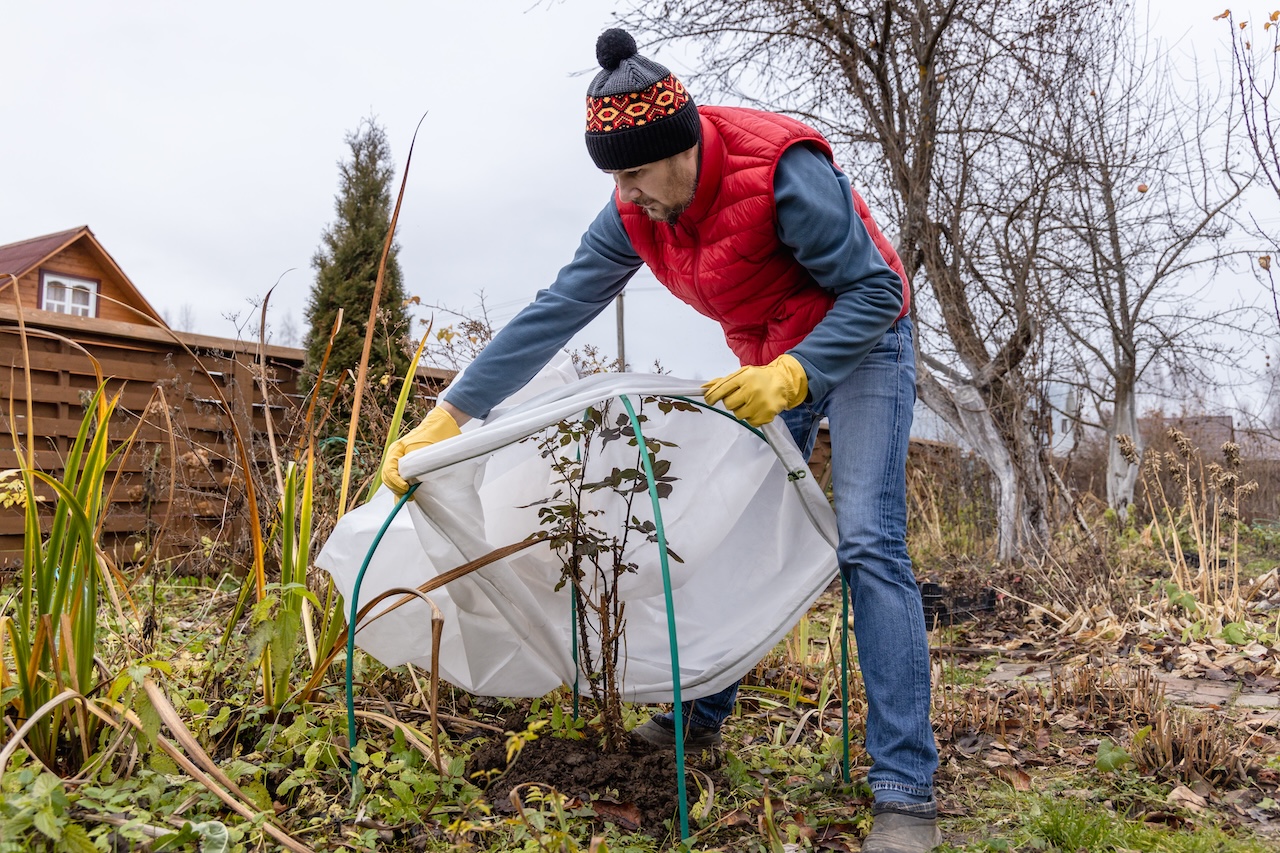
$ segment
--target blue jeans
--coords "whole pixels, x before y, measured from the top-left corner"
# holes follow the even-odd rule
[[[857,650],[867,698],[865,745],[874,762],[867,778],[878,802],[924,802],[932,799],[933,777],[938,761],[930,717],[930,659],[922,603],[906,548],[905,464],[915,396],[915,364],[911,321],[905,318],[894,325],[853,373],[820,401],[806,403],[781,415],[806,458],[812,451],[821,417],[828,419],[831,440],[833,487],[839,534],[838,563],[849,586]],[[734,709],[737,684],[714,695],[684,703],[685,719],[692,725],[718,728]]]

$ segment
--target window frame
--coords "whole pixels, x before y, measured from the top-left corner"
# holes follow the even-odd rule
[[[40,271],[38,305],[40,309],[73,316],[97,318],[101,280],[93,279],[42,268]],[[88,314],[82,314],[72,310],[76,305],[70,298],[73,291],[78,288],[82,288],[88,291],[89,297]],[[48,289],[50,283],[62,284],[67,292],[67,300],[54,303],[62,307],[49,308]]]

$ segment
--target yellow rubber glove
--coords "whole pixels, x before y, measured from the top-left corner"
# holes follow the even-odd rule
[[[433,408],[419,425],[392,444],[383,463],[381,474],[382,482],[397,495],[403,495],[408,489],[408,484],[399,473],[399,461],[404,455],[461,434],[456,420],[442,407]]]
[[[795,407],[804,401],[807,395],[807,377],[799,361],[789,354],[782,354],[767,365],[743,367],[731,374],[702,385],[706,402],[712,405],[720,401],[739,418],[754,426],[761,426],[771,421],[782,411]]]

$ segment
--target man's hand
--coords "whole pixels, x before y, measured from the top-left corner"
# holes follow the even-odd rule
[[[401,476],[399,470],[399,460],[406,454],[460,434],[459,426],[455,419],[441,404],[433,409],[419,425],[391,445],[384,460],[381,475],[383,483],[397,495],[403,495],[409,488],[408,484]]]
[[[720,401],[739,418],[754,426],[761,426],[771,421],[782,411],[795,407],[804,401],[807,395],[807,377],[799,361],[789,354],[782,354],[768,365],[744,367],[727,376],[708,382],[702,386],[707,404],[714,404]]]

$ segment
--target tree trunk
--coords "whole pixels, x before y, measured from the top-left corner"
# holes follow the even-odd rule
[[[1123,366],[1117,376],[1115,390],[1115,408],[1109,435],[1106,485],[1108,505],[1116,511],[1121,519],[1127,518],[1127,511],[1132,504],[1139,471],[1139,462],[1143,446],[1138,428],[1136,382],[1132,368]],[[1130,438],[1137,453],[1134,458],[1121,441],[1121,435]]]
[[[997,560],[1008,563],[1022,557],[1044,554],[1049,538],[1046,511],[1047,484],[1035,454],[1036,443],[1027,426],[1018,419],[1012,419],[1019,435],[1009,436],[1010,425],[999,422],[977,388],[966,384],[945,387],[931,372],[921,370],[918,388],[921,401],[962,436],[988,467],[995,481],[997,516]]]

